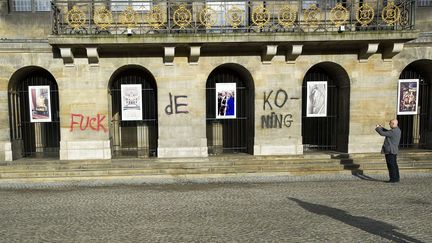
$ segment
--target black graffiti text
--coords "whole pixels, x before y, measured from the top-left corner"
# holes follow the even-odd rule
[[[165,113],[168,115],[177,114],[181,113],[186,114],[190,112],[184,109],[186,108],[182,109],[179,107],[186,107],[189,105],[186,103],[180,103],[179,99],[187,99],[187,96],[185,95],[177,95],[173,97],[171,93],[169,93],[169,106],[168,104],[165,108]],[[174,104],[174,111],[173,108],[173,102]]]
[[[281,108],[285,105],[288,99],[288,95],[286,91],[282,89],[280,89],[275,92],[273,103],[276,107]],[[272,89],[267,96],[267,94],[264,90],[264,95],[263,110],[267,109],[266,108],[266,104],[269,106],[270,110],[273,110],[271,99],[272,95],[274,91]]]
[[[262,128],[282,128],[283,126],[288,128],[291,127],[293,121],[292,116],[292,114],[276,114],[275,112],[271,112],[271,114],[267,115],[263,115],[261,116],[261,120]]]

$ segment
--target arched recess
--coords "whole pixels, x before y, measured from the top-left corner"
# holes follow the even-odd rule
[[[146,69],[137,65],[128,65],[120,68],[113,73],[109,82],[110,106],[111,115],[110,132],[111,148],[113,157],[150,157],[157,156],[158,128],[157,101],[157,84],[152,74]]]
[[[46,70],[40,67],[33,66],[29,66],[16,71],[12,76],[9,82],[8,89],[9,117],[13,157],[15,159],[22,157],[30,157],[45,158],[49,157],[58,158],[60,145],[60,127],[59,104],[58,86],[53,76]]]
[[[243,67],[237,64],[223,64],[213,70],[208,77],[206,84],[206,112],[207,134],[207,141],[209,154],[232,153],[244,153],[253,154],[254,138],[254,85],[252,77],[249,71]],[[234,89],[231,89],[235,83]],[[216,90],[217,86],[220,89]]]
[[[349,121],[350,87],[350,82],[348,74],[340,65],[330,62],[324,62],[315,65],[309,69],[304,78],[302,88],[302,134],[304,149],[305,151],[312,150],[324,150],[342,152],[348,152]]]
[[[400,148],[409,148],[432,149],[432,60],[423,59],[415,61],[407,65],[401,73],[399,78],[402,83],[408,84],[409,82],[418,81],[418,85],[415,91],[417,92],[415,101],[414,112],[405,112],[403,107],[407,108],[403,103],[404,101],[404,85],[402,84],[401,89],[398,89],[398,106],[397,104],[398,113],[399,127],[401,128],[402,134],[400,144]],[[407,93],[412,93],[409,89]],[[408,110],[412,110],[409,106]]]

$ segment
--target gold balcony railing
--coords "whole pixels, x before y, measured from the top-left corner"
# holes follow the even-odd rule
[[[402,0],[398,1],[386,0],[324,0],[320,1],[308,0],[252,1],[179,1],[172,0],[164,1],[141,1],[129,0],[119,1],[52,1],[53,35],[64,35],[135,34],[143,35],[187,33],[195,34],[204,33],[239,33],[254,32],[261,33],[290,32],[373,31],[387,30],[396,31],[414,29],[416,8],[414,0]]]

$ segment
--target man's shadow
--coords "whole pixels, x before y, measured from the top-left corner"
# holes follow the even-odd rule
[[[420,243],[423,242],[416,239],[401,233],[397,232],[398,227],[392,225],[385,222],[379,221],[365,217],[359,216],[354,216],[343,210],[322,205],[306,202],[295,198],[287,197],[291,200],[295,202],[300,206],[309,212],[330,217],[331,218],[339,221],[356,228],[360,229],[364,231],[381,237],[391,241],[403,243],[408,242]]]

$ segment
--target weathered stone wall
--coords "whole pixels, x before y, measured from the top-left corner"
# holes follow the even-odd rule
[[[27,66],[36,66],[44,68],[52,74],[58,83],[60,103],[61,139],[61,159],[80,159],[97,158],[106,159],[111,157],[109,124],[110,118],[108,86],[110,78],[118,68],[131,64],[143,66],[153,75],[157,83],[159,131],[158,151],[159,157],[196,157],[207,156],[206,124],[205,119],[205,88],[207,79],[211,72],[221,64],[234,63],[242,66],[250,72],[255,86],[255,132],[254,153],[258,155],[303,154],[301,131],[302,84],[304,76],[313,65],[324,62],[331,62],[341,66],[347,73],[350,79],[350,102],[349,153],[380,151],[382,138],[375,133],[374,128],[376,123],[387,124],[388,120],[396,116],[397,81],[402,70],[411,62],[421,59],[431,59],[432,47],[407,47],[391,61],[383,61],[380,54],[372,55],[367,62],[360,63],[355,54],[326,55],[304,55],[299,57],[294,64],[287,64],[283,56],[276,56],[270,64],[263,64],[259,56],[235,56],[201,57],[197,65],[188,64],[186,57],[175,57],[173,65],[164,65],[161,57],[147,58],[101,58],[98,67],[89,66],[87,58],[75,58],[74,67],[66,67],[60,58],[54,58],[47,43],[45,49],[40,45],[40,52],[21,51],[12,53],[0,52],[0,160],[11,160],[11,145],[9,127],[7,91],[9,80],[16,71]],[[77,124],[72,124],[72,114],[79,114],[88,117],[104,116],[99,130],[89,129],[81,130]],[[290,115],[292,122],[277,128],[268,128],[262,124],[262,116],[272,115],[272,111],[277,115]],[[189,113],[165,114],[165,107],[170,103],[169,94],[188,96],[181,101],[188,104],[181,109]]]
[[[432,10],[432,6],[430,7],[421,7],[417,8],[416,17],[416,21],[415,26],[416,24],[416,29],[420,30],[422,32],[432,32],[432,20],[431,22],[430,17]]]
[[[59,87],[61,136],[60,159],[107,159],[111,157],[110,138],[110,96],[107,92],[110,78],[118,68],[132,64],[144,67],[154,76],[157,85],[158,117],[158,157],[207,157],[206,118],[206,81],[212,71],[220,65],[228,63],[238,64],[250,72],[255,88],[255,123],[254,155],[303,154],[301,129],[302,113],[302,84],[304,76],[311,67],[322,62],[330,62],[342,67],[349,76],[350,92],[349,144],[348,149],[349,153],[376,152],[380,150],[382,139],[374,130],[376,123],[387,124],[388,120],[396,116],[397,81],[401,72],[408,64],[421,59],[432,59],[432,48],[429,43],[406,45],[403,51],[390,61],[383,61],[380,54],[373,54],[367,62],[359,62],[357,54],[323,54],[318,52],[299,56],[294,64],[286,64],[284,55],[276,55],[270,64],[263,64],[259,55],[238,56],[232,55],[206,55],[200,57],[197,65],[190,65],[186,57],[175,57],[173,65],[164,65],[162,57],[136,57],[100,58],[98,66],[89,66],[87,58],[76,56],[72,67],[65,66],[62,59],[54,56],[52,48],[47,42],[47,36],[51,33],[50,12],[30,13],[8,13],[6,0],[0,0],[0,81],[0,160],[12,160],[19,151],[19,143],[11,142],[10,136],[8,98],[8,86],[13,74],[25,67],[36,66],[45,69],[53,75]],[[431,32],[430,8],[418,8],[416,22],[417,28],[424,32]],[[170,102],[169,93],[173,95],[183,95],[182,103],[188,104],[181,108],[189,113],[165,114],[165,108]],[[83,130],[75,123],[81,115],[85,119],[99,118],[101,122],[99,129],[88,128]],[[279,127],[266,127],[263,123],[263,117],[272,116],[283,116],[285,122]],[[308,36],[316,35],[295,35],[290,38],[306,41]],[[335,39],[346,41],[341,34],[335,33]],[[176,40],[186,43],[194,36]],[[376,35],[366,32],[358,35],[370,35],[371,40]],[[176,41],[174,36],[169,41]]]

